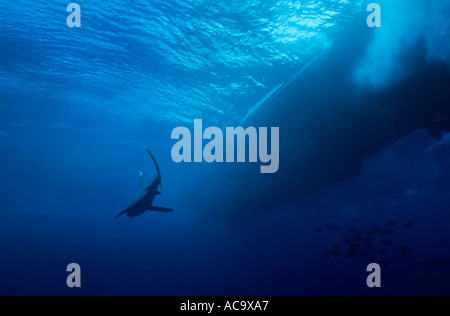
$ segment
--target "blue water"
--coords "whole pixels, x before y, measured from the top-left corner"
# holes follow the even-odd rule
[[[202,196],[203,186],[193,179],[211,178],[208,165],[174,164],[171,158],[171,131],[178,126],[192,126],[194,118],[203,118],[209,125],[236,126],[262,100],[296,75],[317,57],[331,50],[348,25],[369,4],[364,1],[258,1],[254,0],[200,1],[175,0],[80,2],[82,10],[82,27],[70,29],[66,24],[68,1],[12,1],[0,0],[0,295],[305,295],[450,294],[450,234],[448,227],[450,138],[436,141],[422,128],[365,160],[359,176],[265,212],[230,223],[216,223],[210,227],[180,197],[183,192],[197,192],[193,199],[208,201],[215,196]],[[356,86],[377,90],[396,84],[408,73],[398,65],[410,55],[415,40],[423,37],[428,59],[450,64],[449,21],[450,8],[447,1],[392,1],[380,1],[386,13],[382,29],[367,46],[369,52],[350,73]],[[175,208],[172,214],[147,213],[140,217],[115,219],[115,215],[124,210],[138,186],[140,170],[148,179],[156,172],[141,145],[146,145],[157,157],[163,179],[163,194],[157,197],[157,205]],[[347,259],[344,239],[352,228],[365,232],[376,228],[393,230],[389,237],[378,236],[373,241],[375,247]],[[374,290],[366,287],[366,267],[372,260],[383,264],[383,288]],[[82,289],[69,289],[66,285],[66,266],[74,261],[82,267]],[[340,256],[328,255],[336,243],[340,246]],[[393,241],[389,247],[379,246],[383,238]],[[407,257],[397,247],[409,248]]]

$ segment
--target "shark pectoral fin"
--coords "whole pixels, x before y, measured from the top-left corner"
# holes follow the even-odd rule
[[[160,212],[164,212],[168,213],[173,212],[173,209],[158,207],[153,206],[148,209],[151,211]]]
[[[118,218],[127,213],[128,211],[128,209],[120,213],[115,217]]]

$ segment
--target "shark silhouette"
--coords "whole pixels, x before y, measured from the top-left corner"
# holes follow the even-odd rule
[[[145,148],[147,152],[150,156],[154,162],[157,173],[158,174],[148,181],[144,181],[143,174],[141,171],[140,176],[140,180],[139,187],[127,209],[116,216],[116,219],[125,214],[129,217],[135,217],[139,216],[143,214],[147,211],[164,212],[173,212],[173,209],[151,206],[156,196],[161,194],[158,188],[162,188],[161,176],[159,168],[155,158],[151,152],[146,148]]]

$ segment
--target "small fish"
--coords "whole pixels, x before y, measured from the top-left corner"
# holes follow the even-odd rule
[[[330,254],[331,255],[335,257],[339,257],[341,256],[341,252],[336,250],[331,251],[329,252]]]
[[[348,237],[344,237],[346,238],[341,239],[341,241],[348,244],[352,242],[352,240]]]
[[[365,248],[366,249],[373,249],[374,247],[374,245],[370,243],[366,245]]]
[[[382,249],[377,252],[380,254],[386,254],[388,252],[387,249]]]
[[[392,241],[390,240],[384,240],[381,242],[379,243],[384,246],[388,246],[392,245]]]
[[[339,227],[338,227],[334,225],[330,225],[325,229],[329,230],[333,230],[338,231],[340,230]]]
[[[402,254],[401,257],[405,259],[410,259],[410,255],[408,254]]]
[[[436,266],[444,267],[448,267],[450,266],[450,262],[446,261],[448,260],[441,259],[436,260],[433,264]]]
[[[382,230],[381,234],[387,236],[388,235],[392,235],[393,233],[393,231],[389,229],[387,229],[383,231]]]
[[[356,248],[351,248],[347,251],[346,256],[346,258],[349,259],[353,258],[357,253],[358,249]]]
[[[354,248],[359,249],[361,248],[361,244],[356,242],[356,243],[351,244],[350,247],[350,248]]]
[[[373,239],[369,237],[365,237],[367,238],[362,239],[362,241],[367,242],[371,242]]]
[[[357,256],[364,257],[368,257],[368,254],[361,250],[359,250],[357,254],[359,255]]]
[[[352,229],[348,229],[348,232],[353,233],[359,233],[360,231],[359,230],[355,228],[350,228]]]
[[[339,244],[334,244],[333,247],[337,249],[341,249],[343,247]]]
[[[390,221],[387,225],[388,227],[392,227],[396,225],[396,222],[394,221]]]
[[[357,254],[360,249],[361,245],[358,243],[354,243],[352,244],[351,244],[346,254],[346,258],[351,259],[349,258],[353,258]]]
[[[314,234],[315,233],[319,233],[323,232],[323,229],[321,228],[317,228],[313,229]]]
[[[405,230],[406,229],[411,228],[416,224],[412,221],[409,222],[404,225]]]
[[[408,256],[411,252],[411,249],[409,247],[405,246],[399,246],[398,249],[401,254],[408,254]]]

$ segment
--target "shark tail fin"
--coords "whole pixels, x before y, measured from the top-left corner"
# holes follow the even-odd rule
[[[161,176],[159,167],[155,158],[151,152],[150,152],[148,148],[144,146],[145,149],[152,159],[155,165],[156,170],[159,178],[160,180],[160,187],[162,188],[161,180]]]
[[[169,213],[175,211],[172,209],[152,206],[152,207],[149,208],[150,211],[161,212]]]
[[[120,213],[115,217],[118,218],[127,213],[128,211],[128,209]]]

